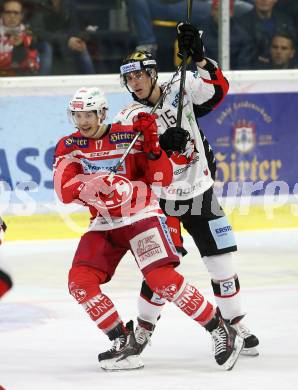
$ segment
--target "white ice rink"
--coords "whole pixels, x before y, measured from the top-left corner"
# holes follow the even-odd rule
[[[109,347],[110,343],[69,295],[67,289],[67,275],[77,240],[6,243],[3,248],[6,262],[15,281],[15,287],[0,303],[0,384],[7,390],[112,390],[116,389],[141,390],[273,390],[292,390],[297,388],[298,375],[298,230],[237,233],[239,251],[235,258],[241,283],[243,307],[247,313],[246,323],[260,339],[260,357],[241,357],[232,371],[224,372],[217,367],[211,353],[211,337],[175,307],[167,304],[154,335],[151,347],[146,349],[143,355],[145,368],[137,371],[106,373],[98,367],[97,354]],[[112,282],[102,289],[113,299],[125,321],[136,318],[136,300],[141,280],[141,276],[130,255],[124,258]],[[186,246],[189,252],[180,268],[189,280],[195,283],[209,298],[213,300],[207,273],[190,240],[186,237]]]

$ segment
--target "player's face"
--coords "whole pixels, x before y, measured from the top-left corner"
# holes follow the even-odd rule
[[[82,135],[83,136],[88,138],[92,138],[97,132],[99,126],[98,122],[99,118],[98,118],[96,113],[92,111],[87,111],[83,112],[74,112],[73,117],[74,120],[77,127]]]
[[[152,85],[152,80],[145,70],[138,70],[140,71],[136,71],[126,74],[126,81],[129,88],[132,92],[134,92],[139,99],[145,99],[149,95]]]

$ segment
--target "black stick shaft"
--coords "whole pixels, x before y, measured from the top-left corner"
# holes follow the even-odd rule
[[[177,127],[181,127],[182,118],[183,106],[184,91],[186,74],[187,56],[187,54],[184,49],[183,54],[181,70],[181,74],[179,92],[179,100],[177,116]],[[187,0],[187,19],[186,23],[190,23],[191,21],[192,5],[193,1],[191,0]]]

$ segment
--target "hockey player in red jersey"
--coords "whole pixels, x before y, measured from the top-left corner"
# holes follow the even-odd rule
[[[91,215],[91,222],[88,230],[80,239],[69,274],[69,291],[75,299],[86,311],[99,329],[103,331],[113,343],[111,349],[98,355],[98,359],[102,368],[107,370],[132,369],[142,367],[140,356],[140,345],[136,342],[132,322],[124,325],[119,314],[110,298],[102,292],[102,285],[110,281],[121,259],[128,250],[132,252],[139,267],[152,291],[158,296],[172,302],[191,318],[210,332],[214,345],[214,353],[216,362],[225,369],[231,369],[235,363],[243,345],[243,339],[239,337],[234,329],[223,321],[211,303],[201,295],[197,288],[187,283],[182,275],[174,270],[179,263],[179,259],[157,200],[151,190],[152,183],[158,186],[168,186],[172,180],[172,167],[166,154],[159,146],[155,117],[147,113],[138,113],[132,126],[124,126],[117,124],[107,125],[103,124],[108,107],[105,98],[98,88],[81,88],[70,101],[69,112],[78,131],[61,139],[56,146],[54,169],[54,186],[59,198],[65,203],[78,202],[89,208]],[[121,167],[113,178],[109,175],[110,170],[121,157],[138,130],[142,133]]]
[[[222,315],[237,331],[245,339],[244,354],[258,356],[258,339],[243,323],[244,314],[240,300],[240,285],[232,254],[237,248],[232,228],[216,198],[213,189],[216,167],[213,152],[197,121],[198,118],[209,113],[220,103],[228,91],[229,85],[216,62],[204,56],[203,43],[198,29],[190,24],[178,24],[177,29],[180,54],[184,51],[191,57],[197,68],[196,72],[187,71],[183,93],[183,108],[181,122],[181,127],[177,127],[177,109],[179,101],[180,75],[176,75],[169,85],[158,83],[157,63],[149,52],[136,51],[126,57],[120,69],[122,83],[132,95],[134,101],[116,115],[113,121],[126,125],[131,124],[134,117],[138,112],[149,112],[158,100],[162,92],[168,90],[156,112],[160,145],[169,155],[173,168],[173,181],[165,190],[158,193],[161,208],[167,216],[177,216],[194,241],[210,276],[215,298]],[[152,333],[164,303],[160,301],[156,302],[154,294],[144,280],[139,300],[139,325],[136,331],[137,340],[145,346]]]
[[[1,251],[1,245],[3,241],[4,234],[7,228],[7,227],[0,215],[0,299],[7,292],[12,288],[13,284],[12,280],[9,274],[4,269],[4,268]]]

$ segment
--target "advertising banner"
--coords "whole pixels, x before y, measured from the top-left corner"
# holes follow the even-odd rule
[[[298,181],[298,174],[297,170],[298,162],[298,93],[259,93],[255,94],[229,94],[218,108],[206,116],[199,119],[199,123],[205,135],[212,146],[217,164],[217,188],[221,189],[222,195],[259,195],[292,194]]]
[[[289,194],[298,192],[297,177],[298,155],[298,93],[267,93],[229,94],[218,108],[206,116],[199,119],[200,126],[213,148],[217,163],[217,180],[216,187],[218,194],[224,196]],[[1,123],[0,128],[0,182],[1,188],[0,197],[1,213],[12,203],[20,203],[27,207],[32,202],[38,204],[50,204],[55,202],[52,177],[52,164],[55,145],[60,138],[74,131],[73,125],[68,121],[66,110],[70,95],[50,95],[41,96],[0,96]],[[109,121],[125,105],[132,99],[127,92],[114,92],[106,94],[110,104]]]

